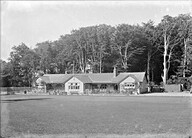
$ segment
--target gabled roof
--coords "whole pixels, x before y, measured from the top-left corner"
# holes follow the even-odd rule
[[[143,82],[143,81],[145,77],[145,72],[124,72],[126,73],[121,73],[119,74],[129,75],[133,75],[137,78],[139,82]]]
[[[45,74],[45,75],[40,77],[47,83],[64,83],[70,79],[71,77],[72,79],[72,74]]]
[[[78,75],[74,75],[74,77],[75,77],[81,81],[81,82],[86,83],[92,83],[92,82],[88,75],[84,74],[80,74]]]
[[[124,80],[129,77],[133,77],[131,78],[135,79],[136,82],[140,82],[139,81],[134,75],[130,74],[119,74],[117,77],[113,78],[112,83],[114,83],[118,84],[122,82]]]
[[[113,78],[113,73],[91,73],[93,74],[88,74],[89,78],[91,79],[92,83],[111,83]]]
[[[83,74],[44,74],[46,75],[39,77],[44,81],[47,83],[64,83],[66,82],[73,77],[75,77],[84,83],[119,83],[125,79],[129,76],[130,76],[136,80],[136,81],[141,82],[143,81],[145,76],[145,72],[131,72],[127,73],[121,73],[117,76],[115,78],[113,73],[101,73]]]

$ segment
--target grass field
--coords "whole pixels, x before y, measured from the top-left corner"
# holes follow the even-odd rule
[[[151,96],[149,97],[145,96],[117,97],[81,96],[50,96],[15,95],[11,96],[1,96],[1,130],[2,136],[34,135],[34,137],[43,135],[46,136],[50,135],[54,137],[54,135],[65,135],[77,137],[78,136],[105,136],[111,137],[133,135],[145,136],[149,137],[150,135],[154,136],[158,136],[166,134],[185,136],[185,134],[190,135],[191,121],[191,101],[190,97],[155,97]]]

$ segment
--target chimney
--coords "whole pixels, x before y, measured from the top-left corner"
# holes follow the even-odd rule
[[[114,79],[117,75],[117,71],[116,66],[115,67],[114,65],[113,74]]]

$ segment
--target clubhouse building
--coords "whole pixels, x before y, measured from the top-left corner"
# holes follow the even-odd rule
[[[51,89],[53,90],[57,90],[65,92],[69,95],[75,93],[79,94],[98,93],[111,93],[115,92],[118,93],[122,93],[128,91],[132,91],[138,94],[142,93],[147,91],[147,80],[145,74],[145,72],[128,72],[117,74],[115,67],[113,73],[98,73],[78,74],[46,74],[38,78],[36,82],[40,86],[45,86],[47,90]]]

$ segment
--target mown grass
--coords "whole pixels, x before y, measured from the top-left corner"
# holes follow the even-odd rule
[[[7,110],[4,110],[1,118],[8,121],[3,121],[2,125],[4,129],[2,135],[5,136],[28,137],[101,137],[149,137],[172,137],[176,136],[185,137],[190,134],[191,120],[191,114],[190,97],[141,97],[143,96],[135,97],[113,97],[79,96],[19,96],[3,96],[1,103],[2,106],[6,106]]]
[[[191,135],[181,134],[141,134],[125,135],[119,135],[115,134],[107,135],[100,134],[94,135],[88,135],[76,134],[60,135],[37,135],[25,134],[23,135],[15,136],[15,138],[190,138]]]

